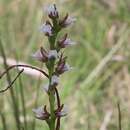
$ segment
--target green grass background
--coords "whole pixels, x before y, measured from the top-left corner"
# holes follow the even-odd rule
[[[109,111],[111,111],[112,115],[107,125],[107,130],[118,130],[118,119],[117,102],[120,102],[122,117],[122,130],[130,130],[130,61],[129,63],[130,56],[130,43],[129,45],[130,37],[130,0],[59,0],[55,1],[39,0],[0,0],[0,41],[3,45],[7,58],[17,59],[33,65],[41,67],[39,63],[33,60],[30,56],[41,46],[46,46],[47,42],[47,38],[37,30],[42,22],[46,20],[46,15],[42,9],[45,4],[55,2],[63,15],[67,12],[76,17],[77,19],[76,23],[72,27],[63,31],[68,31],[70,37],[77,42],[77,45],[66,49],[65,52],[68,56],[68,63],[75,67],[73,71],[66,73],[62,76],[61,82],[59,86],[60,95],[63,102],[69,106],[69,115],[62,120],[62,126],[61,130],[100,130],[105,118]],[[46,125],[43,121],[36,120],[36,124],[34,128],[34,116],[31,109],[35,107],[37,100],[37,105],[40,106],[48,103],[46,94],[40,89],[47,81],[46,79],[42,81],[23,74],[13,87],[13,90],[18,108],[18,115],[20,119],[20,124],[21,130],[48,130]],[[0,130],[18,130],[13,113],[13,106],[10,93],[9,91],[0,95],[0,116],[1,114]],[[6,85],[6,77],[0,81],[0,88],[4,88]],[[4,70],[3,63],[0,66],[0,73]],[[16,73],[15,71],[10,73],[12,79]],[[23,120],[26,115],[27,128]],[[121,60],[113,60],[117,57],[121,57]],[[7,128],[4,128],[4,123]]]

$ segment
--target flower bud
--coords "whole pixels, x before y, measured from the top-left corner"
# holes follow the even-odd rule
[[[58,13],[55,3],[54,5],[50,5],[46,7],[45,8],[45,12],[47,12],[48,16],[53,19],[54,18],[58,18],[59,16],[58,17]]]

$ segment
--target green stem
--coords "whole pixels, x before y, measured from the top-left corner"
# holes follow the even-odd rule
[[[51,118],[50,119],[50,130],[55,130],[55,119],[56,119],[54,111],[55,109],[55,93],[54,89],[50,89],[49,93],[49,97],[50,109]],[[52,60],[50,65],[49,74],[49,84],[51,84],[52,74],[53,76],[54,66],[55,60]]]
[[[54,88],[50,88],[49,91],[49,97],[50,111],[50,115],[49,126],[50,130],[55,130],[55,124],[56,118],[54,110],[55,112],[55,90]],[[49,40],[48,38],[50,45],[50,49],[53,50],[55,49],[55,45],[57,34],[58,36],[59,29],[57,24],[57,20],[53,20],[54,33],[53,36],[49,37]],[[50,60],[48,66],[47,64],[48,68],[47,66],[49,73],[49,85],[51,85],[51,81],[54,71],[55,63],[55,59],[51,59],[53,60]]]
[[[54,111],[55,105],[54,107],[55,101],[55,96],[53,91],[51,92],[50,93],[49,99],[50,103],[50,111],[51,115],[50,126],[50,130],[55,130],[55,116]]]

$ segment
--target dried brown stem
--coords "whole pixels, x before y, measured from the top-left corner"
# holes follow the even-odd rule
[[[14,68],[19,67],[23,67],[30,68],[36,70],[40,72],[45,76],[48,78],[49,77],[47,73],[40,69],[36,67],[28,65],[13,65],[9,67],[5,70],[7,71],[5,71],[0,75],[0,79],[9,71]]]
[[[6,91],[10,88],[11,88],[14,83],[20,75],[21,75],[24,70],[23,68],[17,75],[13,81],[4,89],[0,91],[0,93],[2,93]]]

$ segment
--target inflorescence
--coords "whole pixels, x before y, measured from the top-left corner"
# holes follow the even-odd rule
[[[66,105],[62,104],[61,105],[60,99],[57,88],[58,84],[59,84],[60,76],[61,75],[65,72],[70,70],[73,68],[65,61],[67,60],[67,56],[64,56],[63,49],[67,47],[75,44],[75,42],[71,41],[70,37],[69,39],[67,33],[59,39],[57,37],[59,33],[62,29],[66,28],[72,25],[76,20],[75,18],[70,16],[67,13],[65,17],[61,19],[58,11],[55,4],[53,5],[49,5],[45,10],[50,20],[48,20],[40,27],[40,31],[46,36],[48,37],[49,44],[50,46],[49,50],[47,50],[42,47],[33,55],[34,58],[39,61],[45,63],[46,66],[48,70],[49,79],[49,83],[44,86],[44,88],[43,88],[48,95],[49,96],[50,108],[49,113],[47,110],[46,104],[44,107],[40,107],[36,109],[33,109],[33,111],[36,115],[36,119],[37,118],[41,120],[46,120],[51,130],[59,130],[60,128],[60,118],[67,115],[67,109]],[[55,96],[56,94],[57,102],[57,108],[55,105]],[[55,125],[55,121],[57,120],[56,127]]]

